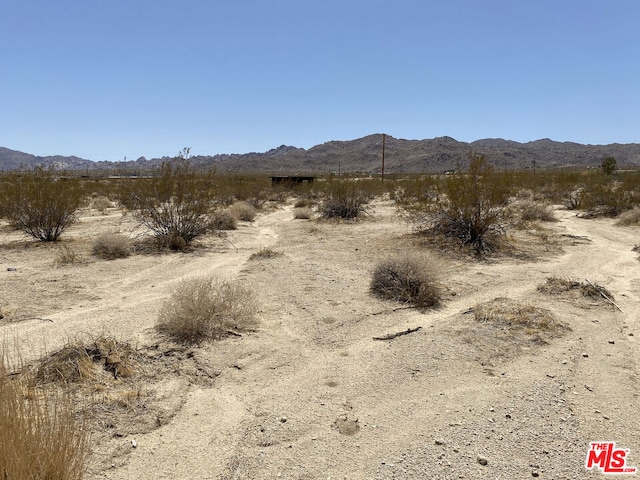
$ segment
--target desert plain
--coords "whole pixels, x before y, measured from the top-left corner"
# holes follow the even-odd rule
[[[584,469],[590,441],[611,441],[628,450],[627,466],[640,465],[640,441],[638,355],[640,280],[638,273],[638,227],[620,227],[610,218],[585,219],[559,205],[553,208],[557,220],[507,233],[508,252],[480,259],[439,250],[424,244],[388,199],[378,199],[358,221],[295,220],[291,201],[262,211],[253,222],[240,222],[237,230],[199,238],[190,251],[171,253],[140,251],[127,258],[107,261],[91,256],[91,244],[100,234],[112,232],[133,235],[134,220],[114,207],[102,212],[85,207],[79,221],[56,243],[36,243],[2,224],[0,235],[0,337],[30,365],[81,338],[112,337],[132,348],[133,375],[119,379],[107,374],[75,389],[79,410],[90,412],[91,457],[87,479],[554,479],[605,478],[600,471]],[[257,293],[257,328],[193,347],[174,344],[155,330],[159,309],[183,279],[211,275],[244,283]],[[371,273],[380,259],[406,253],[431,252],[437,259],[437,279],[445,295],[439,307],[420,311],[370,294]],[[546,309],[563,327],[552,334],[477,321],[474,313],[482,304]],[[605,286],[612,298],[582,296],[576,291],[550,293],[538,288],[553,277]],[[269,258],[251,256],[263,248],[280,254]],[[73,252],[73,261],[60,262],[61,254]]]

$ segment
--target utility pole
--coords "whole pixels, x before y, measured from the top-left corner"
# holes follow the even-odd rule
[[[385,148],[386,138],[386,134],[382,133],[382,160],[381,177],[381,181],[384,181],[384,177],[385,157]]]

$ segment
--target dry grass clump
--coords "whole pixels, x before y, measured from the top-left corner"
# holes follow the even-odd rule
[[[104,215],[107,209],[113,207],[113,202],[106,196],[98,196],[93,199],[92,204],[92,208],[97,210]]]
[[[253,222],[257,214],[256,209],[252,205],[247,202],[242,201],[235,204],[230,207],[230,213],[239,220]]]
[[[370,287],[372,293],[381,298],[411,304],[419,308],[426,308],[439,306],[443,293],[437,283],[435,273],[438,269],[434,261],[428,257],[403,255],[391,258],[380,262],[374,270]]]
[[[304,198],[297,198],[294,204],[294,208],[299,208],[310,207],[312,202],[311,203],[310,199],[306,198],[302,197]]]
[[[59,350],[51,354],[38,363],[34,368],[32,374],[32,382],[39,385],[53,383],[59,383],[68,384],[94,380],[107,373],[116,378],[133,376],[136,364],[134,360],[135,350],[129,343],[119,341],[113,337],[101,336],[88,342],[80,339],[70,342]]]
[[[71,247],[67,245],[63,245],[58,251],[56,258],[54,262],[55,265],[69,265],[76,264],[84,262],[83,261],[82,257],[78,254]]]
[[[255,317],[257,306],[254,293],[243,285],[208,277],[197,277],[182,282],[173,293],[170,298],[165,301],[160,312],[157,327],[160,332],[168,336],[178,343],[189,344],[199,344],[207,340],[214,340],[229,335],[233,335],[240,331],[249,329],[255,325]]]
[[[629,226],[640,225],[640,207],[636,207],[631,210],[626,211],[620,214],[616,223],[617,225],[624,226]]]
[[[21,375],[12,376],[3,351],[0,350],[0,477],[4,479],[43,479],[78,480],[82,479],[87,468],[90,453],[88,429],[75,417],[71,400],[59,392],[32,392],[27,396],[28,389]]]
[[[500,328],[508,330],[521,330],[530,335],[538,333],[541,331],[550,332],[566,329],[567,327],[556,319],[549,310],[531,305],[517,303],[505,298],[497,298],[492,301],[483,304],[477,305],[474,311],[474,317],[477,322],[487,323]]]
[[[94,242],[92,248],[92,253],[93,255],[103,259],[110,260],[122,258],[125,258],[131,255],[131,241],[126,237],[117,233],[108,233],[99,236]]]
[[[294,219],[310,219],[312,216],[312,212],[311,208],[305,207],[298,207],[293,210]]]
[[[269,248],[263,247],[259,251],[252,254],[249,258],[249,260],[265,259],[279,257],[284,253],[273,250]]]
[[[237,219],[232,213],[227,210],[223,210],[214,213],[211,218],[211,225],[212,229],[217,230],[233,230],[237,229]]]
[[[604,287],[600,285],[586,282],[581,282],[565,278],[555,277],[548,277],[546,283],[538,286],[537,290],[541,292],[553,295],[560,295],[567,292],[575,291],[579,292],[582,296],[598,300],[604,297],[612,300],[614,299],[613,294]]]
[[[520,216],[523,221],[534,221],[553,222],[557,221],[554,215],[552,208],[548,205],[547,205],[533,201],[526,201],[519,204]]]

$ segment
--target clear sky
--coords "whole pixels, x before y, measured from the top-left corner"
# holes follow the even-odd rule
[[[640,142],[640,0],[163,0],[0,0],[0,146],[38,155],[75,155],[93,160],[115,160],[172,156],[189,146],[193,155],[263,151],[284,144],[307,148],[331,140],[348,140],[383,132],[398,138],[421,139],[447,135],[466,142],[494,136],[524,142],[544,138],[595,144]]]

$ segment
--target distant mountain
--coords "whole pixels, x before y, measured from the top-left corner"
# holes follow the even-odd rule
[[[515,169],[532,168],[558,168],[598,166],[605,157],[612,156],[617,160],[619,166],[640,166],[640,144],[585,145],[571,142],[558,142],[548,139],[544,139],[523,143],[498,138],[478,140],[470,143],[458,141],[450,137],[440,137],[422,140],[406,140],[387,136],[385,147],[385,173],[441,172],[455,168],[466,160],[468,153],[472,150],[485,155],[497,168]],[[231,154],[222,154],[210,156],[195,156],[190,159],[194,164],[205,167],[212,167],[220,171],[278,173],[308,172],[323,173],[340,171],[345,172],[379,173],[381,169],[382,145],[382,134],[375,134],[348,141],[331,141],[306,149],[283,145],[263,153]],[[134,161],[114,162],[104,161],[96,162],[76,157],[51,156],[41,157],[0,147],[0,169],[7,170],[24,167],[31,168],[37,165],[53,165],[57,168],[70,170],[125,169],[147,169],[158,165],[170,157],[147,160],[144,156]]]

